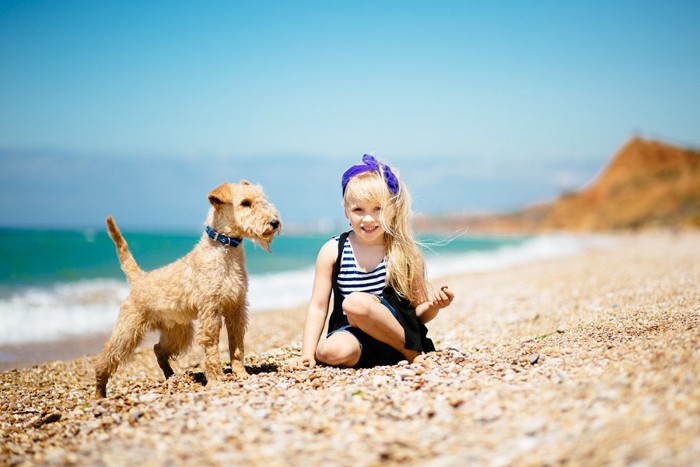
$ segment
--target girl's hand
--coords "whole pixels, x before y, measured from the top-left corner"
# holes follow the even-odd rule
[[[432,298],[430,302],[430,307],[436,307],[440,309],[444,308],[450,305],[454,298],[455,294],[450,290],[448,286],[444,286],[435,291]]]
[[[447,286],[443,286],[438,290],[434,291],[425,301],[416,306],[416,313],[421,323],[425,324],[435,318],[438,314],[440,309],[444,308],[450,305],[455,295]]]
[[[315,359],[313,357],[305,356],[302,356],[291,359],[290,364],[291,368],[296,369],[309,369],[315,367],[316,363]]]

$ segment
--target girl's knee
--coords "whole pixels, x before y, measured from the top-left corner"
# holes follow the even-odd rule
[[[367,293],[359,292],[353,292],[343,300],[342,308],[351,324],[355,325],[357,321],[370,315],[372,303],[375,300],[373,296]]]
[[[316,357],[317,361],[332,365],[341,365],[352,366],[359,360],[360,352],[359,343],[353,342],[354,336],[348,334],[348,339],[341,338],[331,339],[326,339],[320,342],[316,351]]]

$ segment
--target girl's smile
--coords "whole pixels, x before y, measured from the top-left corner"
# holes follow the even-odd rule
[[[346,211],[346,215],[350,222],[352,229],[363,241],[368,242],[383,241],[384,230],[381,223],[382,210],[380,205],[372,201],[365,201],[355,200],[348,205]]]

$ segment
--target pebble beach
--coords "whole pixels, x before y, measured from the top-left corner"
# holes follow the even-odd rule
[[[25,368],[3,370],[0,374],[0,465],[256,465],[275,466],[358,465],[497,466],[579,465],[692,466],[700,459],[700,231],[655,231],[612,235],[605,246],[574,256],[510,267],[502,270],[451,276],[432,282],[436,286],[448,285],[457,293],[453,304],[428,325],[437,349],[418,363],[359,370],[331,368],[291,369],[288,361],[299,354],[305,306],[252,315],[246,338],[246,365],[251,377],[239,381],[229,374],[223,383],[207,386],[200,365],[202,354],[197,346],[175,362],[176,375],[165,382],[150,348],[146,345],[110,380],[107,399],[94,400],[94,352],[72,360],[47,362]],[[220,346],[222,358],[228,359],[225,339]]]

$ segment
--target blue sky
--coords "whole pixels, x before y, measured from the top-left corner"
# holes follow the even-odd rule
[[[189,226],[201,222],[207,191],[225,179],[247,178],[263,185],[290,223],[341,217],[336,184],[342,170],[368,151],[397,165],[414,193],[416,209],[423,213],[511,209],[545,199],[588,182],[630,136],[640,135],[686,146],[700,145],[700,1],[593,1],[583,2],[401,1],[200,2],[4,1],[0,5],[0,194],[0,225],[100,226],[106,213],[119,211],[128,226]]]

